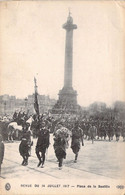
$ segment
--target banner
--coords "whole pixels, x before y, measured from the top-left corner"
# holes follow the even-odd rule
[[[39,116],[39,108],[38,99],[37,95],[38,95],[37,91],[36,78],[34,77],[35,88],[34,86],[35,90],[34,99],[34,108],[35,110],[37,115]]]

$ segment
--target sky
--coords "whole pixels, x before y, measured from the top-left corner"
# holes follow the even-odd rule
[[[58,91],[63,88],[64,76],[65,46],[65,39],[66,33],[62,26],[67,20],[69,7],[73,19],[73,23],[77,25],[78,29],[74,30],[73,35],[73,88],[77,91],[78,95],[77,99],[79,104],[82,106],[87,106],[96,101],[104,102],[108,105],[112,104],[115,100],[125,101],[125,48],[125,2],[107,1],[13,1],[9,2],[0,2],[0,95],[6,94],[15,95],[19,98],[24,98],[34,93],[34,75],[37,80],[39,94],[51,95],[49,97],[58,99]]]

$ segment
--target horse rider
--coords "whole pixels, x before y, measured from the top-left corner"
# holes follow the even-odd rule
[[[16,110],[13,115],[13,118],[14,122],[17,122],[18,114]]]
[[[23,128],[23,133],[21,142],[19,146],[19,150],[20,154],[23,158],[22,166],[23,165],[25,166],[28,165],[28,157],[31,156],[31,147],[33,144],[32,137],[32,133],[30,129],[29,128],[29,124],[26,124]]]
[[[24,124],[25,123],[25,119],[24,118],[25,114],[22,110],[18,113],[17,120],[17,124],[20,125]]]
[[[40,129],[38,133],[38,137],[36,147],[36,153],[37,157],[39,160],[38,167],[42,164],[41,168],[42,168],[44,167],[45,157],[46,150],[48,149],[50,143],[49,140],[50,136],[49,134],[49,130],[46,126],[45,122],[42,122]]]
[[[72,135],[71,146],[72,150],[75,155],[75,161],[74,159],[75,164],[77,161],[78,155],[80,148],[80,142],[82,142],[82,146],[84,146],[83,137],[83,131],[79,126],[78,120],[77,122],[75,122],[74,128],[72,130]]]

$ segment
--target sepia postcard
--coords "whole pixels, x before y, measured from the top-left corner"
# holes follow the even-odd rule
[[[105,194],[110,195],[125,195],[125,1],[109,0],[111,1],[100,1],[92,0],[88,1],[72,0],[46,1],[42,0],[22,1],[0,1],[0,194],[3,195],[68,195],[101,195]]]

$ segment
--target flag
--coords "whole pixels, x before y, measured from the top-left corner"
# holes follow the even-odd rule
[[[37,97],[37,93],[35,93],[34,104],[34,108],[35,110],[37,115],[39,115],[39,106]]]
[[[35,88],[34,101],[34,108],[36,112],[36,113],[39,117],[39,108],[38,99],[37,95],[38,95],[37,91],[36,78],[34,77]]]

